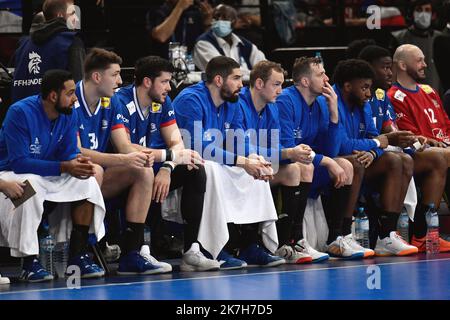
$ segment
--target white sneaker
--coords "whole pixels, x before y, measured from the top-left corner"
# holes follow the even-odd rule
[[[158,267],[158,272],[153,273],[153,274],[160,273],[165,273],[170,272],[172,271],[172,267],[169,263],[159,261],[150,254],[150,249],[148,245],[144,245],[141,247],[140,254],[141,256],[152,264]]]
[[[362,246],[354,239],[352,234],[350,233],[343,238],[347,240],[347,242],[352,248],[353,249],[357,251],[363,251],[364,253],[364,258],[366,258],[374,256],[375,254],[374,250],[370,249],[371,248],[366,248]]]
[[[200,250],[198,243],[193,243],[190,248],[187,252],[183,254],[182,261],[180,265],[180,271],[203,271],[218,270],[220,269],[220,265],[219,261],[211,259],[206,258]]]
[[[390,256],[394,255],[399,256],[404,256],[412,254],[418,253],[418,248],[409,244],[395,231],[391,231],[389,237],[382,239],[378,238],[377,243],[375,249],[375,254],[378,256]]]
[[[335,241],[334,241],[330,244],[327,247],[327,251],[330,255],[331,256],[346,259],[362,259],[364,256],[364,252],[360,250],[356,250],[351,247],[348,240],[341,236],[338,236]]]
[[[10,284],[10,282],[9,278],[5,277],[2,277],[0,273],[0,285],[6,284]]]
[[[297,264],[308,263],[312,262],[312,258],[309,254],[295,250],[293,246],[288,245],[284,245],[275,251],[275,255],[276,255],[284,259],[285,259],[286,263],[291,264]]]
[[[106,241],[106,247],[104,251],[103,250],[103,255],[106,261],[108,262],[112,262],[116,261],[120,258],[121,250],[119,245],[115,244],[109,245]]]
[[[300,252],[305,253],[311,256],[312,258],[312,262],[314,263],[324,261],[329,259],[329,255],[326,253],[320,252],[316,250],[308,243],[306,239],[300,239],[295,246],[295,249]]]

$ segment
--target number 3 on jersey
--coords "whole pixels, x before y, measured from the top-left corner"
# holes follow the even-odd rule
[[[88,136],[89,136],[90,144],[90,148],[91,150],[95,150],[98,149],[98,140],[95,133],[89,133]]]
[[[435,117],[434,111],[430,108],[426,109],[424,109],[425,114],[426,114],[429,119],[430,123],[437,123],[437,121]]]

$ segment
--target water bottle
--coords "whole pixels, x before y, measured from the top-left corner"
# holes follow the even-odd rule
[[[439,244],[439,220],[437,211],[434,206],[434,204],[430,204],[428,209],[426,213],[425,213],[427,225],[426,244],[426,254],[435,254],[439,253],[440,249]]]
[[[355,220],[355,238],[363,248],[369,248],[369,221],[367,216],[364,211],[364,207],[359,207],[358,209],[358,213]]]
[[[144,245],[148,245],[150,248],[151,240],[151,232],[149,226],[146,225],[144,228]]]
[[[195,65],[191,54],[187,54],[186,57],[186,61],[185,59],[186,65],[188,70],[187,70],[190,74],[190,72],[194,72],[195,70]]]
[[[40,246],[39,255],[41,263],[46,270],[51,274],[53,275],[55,274],[54,261],[54,254],[55,242],[54,237],[50,234],[46,234],[41,238],[39,242]]]
[[[66,269],[67,268],[69,251],[69,246],[68,242],[60,242],[55,245],[54,252],[53,257],[54,255],[54,264],[55,272],[58,278],[64,278]]]
[[[403,209],[399,217],[397,225],[397,230],[400,235],[404,240],[408,242],[409,240],[409,216],[405,207],[403,207]]]

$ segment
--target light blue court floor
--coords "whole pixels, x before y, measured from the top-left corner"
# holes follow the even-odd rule
[[[144,300],[293,300],[350,299],[379,300],[416,299],[420,300],[435,299],[450,300],[450,254],[440,254],[432,258],[422,254],[409,257],[384,257],[355,261],[330,260],[324,263],[304,265],[286,265],[274,268],[252,268],[223,272],[180,272],[176,264],[173,273],[162,275],[125,277],[113,276],[96,280],[82,280],[80,289],[68,289],[65,280],[56,280],[51,283],[37,284],[25,284],[14,281],[11,285],[0,285],[0,300],[50,300],[54,299],[73,300],[110,300],[121,299]]]

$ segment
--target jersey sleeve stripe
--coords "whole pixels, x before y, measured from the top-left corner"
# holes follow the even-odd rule
[[[112,126],[111,130],[114,130],[122,128],[125,129],[125,128],[124,124],[119,124]]]
[[[161,124],[160,127],[163,128],[161,127],[166,127],[176,123],[176,119],[173,119],[169,121]]]

